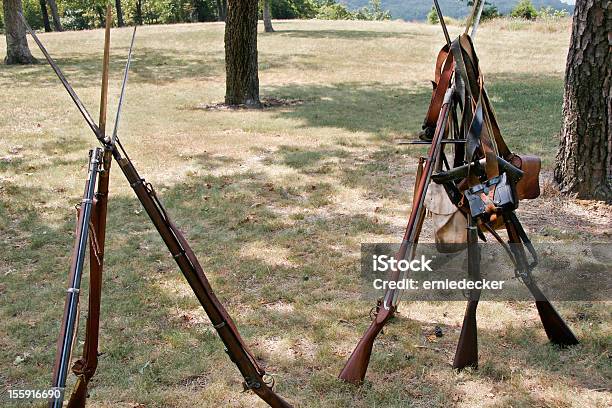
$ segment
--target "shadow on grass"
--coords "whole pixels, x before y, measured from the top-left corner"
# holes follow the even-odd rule
[[[505,396],[490,402],[502,407],[510,398],[520,405],[548,405],[548,398],[532,394],[528,381],[524,382],[519,379],[542,375],[542,381],[559,381],[576,388],[586,390],[606,388],[609,381],[606,351],[610,344],[601,333],[581,339],[583,344],[565,349],[558,348],[547,341],[544,331],[539,321],[525,326],[520,320],[498,330],[478,328],[479,370],[467,369],[462,371],[446,389],[453,401],[468,401],[474,397],[465,393],[465,387],[454,387],[458,383],[477,382],[470,387],[478,387],[478,381],[503,387]],[[423,375],[423,380],[434,381],[435,385],[444,388],[444,384],[436,382],[440,377],[439,370],[452,370],[451,365],[456,349],[461,327],[437,322],[406,318],[400,314],[387,325],[384,333],[376,341],[366,381],[371,381],[378,376],[394,376],[393,372],[408,369],[415,371],[414,376]],[[435,325],[441,328],[444,337],[430,339]],[[443,307],[440,311],[440,318],[447,317]],[[579,325],[566,319],[574,329]],[[367,318],[360,325],[365,331]],[[433,307],[439,307],[443,302],[434,302]],[[509,309],[517,306],[508,304]],[[430,306],[424,302],[423,307]],[[535,307],[532,302],[529,307]]]
[[[372,40],[384,38],[416,38],[424,35],[425,34],[400,32],[386,31],[360,30],[347,30],[329,29],[327,30],[276,30],[274,34],[286,37],[321,39],[357,39]]]
[[[130,74],[130,84],[150,84],[163,85],[184,79],[197,78],[205,79],[224,75],[224,57],[222,53],[214,52],[194,54],[142,47],[135,50],[132,59]],[[73,87],[98,86],[101,74],[101,54],[72,52],[68,55],[59,56],[55,60]],[[20,66],[9,66],[0,64],[0,80],[21,86],[36,86],[43,87],[59,85],[58,78],[44,59],[40,64],[26,67]],[[312,54],[296,54],[288,58],[282,56],[260,53],[260,70],[279,69],[288,65],[305,69],[311,69],[315,66],[307,61]],[[125,64],[125,56],[112,54],[110,65],[110,72],[114,79],[120,80]]]
[[[130,83],[147,83],[164,84],[186,78],[205,78],[217,75],[223,70],[224,58],[217,53],[210,53],[202,55],[193,55],[144,47],[135,50],[132,59],[130,75]],[[54,59],[69,81],[75,87],[97,85],[101,77],[102,54],[72,52],[68,55],[62,55]],[[36,85],[41,87],[58,85],[60,81],[44,59],[40,65],[28,66],[26,70],[22,67],[0,65],[0,78],[22,86]],[[125,56],[111,55],[110,72],[116,79],[120,79],[125,65],[126,51]]]
[[[305,103],[279,112],[278,116],[282,118],[299,119],[304,122],[303,127],[335,127],[347,129],[351,131],[369,132],[381,137],[389,136],[391,133],[402,134],[419,131],[431,96],[431,90],[425,87],[417,89],[408,89],[390,85],[373,83],[359,83],[347,82],[332,84],[327,86],[317,85],[290,86],[269,88],[265,90],[267,94],[289,99],[303,99]]]
[[[346,82],[327,85],[311,85],[272,87],[265,89],[266,93],[280,97],[305,100],[305,103],[279,112],[278,117],[303,120],[305,127],[337,127],[356,132],[368,132],[383,138],[394,136],[414,138],[420,130],[431,96],[429,85],[413,89],[378,83]],[[504,74],[487,76],[487,87],[505,139],[512,151],[541,155],[546,165],[552,164],[558,145],[557,135],[560,126],[563,92],[562,78],[553,76],[517,75]]]
[[[359,259],[351,257],[339,246],[347,236],[388,233],[389,227],[366,215],[349,215],[333,212],[319,194],[329,194],[331,186],[323,184],[274,184],[261,173],[240,173],[221,177],[197,176],[175,185],[156,186],[171,216],[185,232],[213,286],[257,356],[277,378],[278,391],[289,399],[298,394],[303,400],[294,402],[307,406],[371,407],[396,407],[399,401],[408,406],[451,406],[457,385],[428,374],[447,369],[450,357],[430,350],[412,350],[410,359],[398,338],[424,339],[419,327],[433,323],[399,318],[377,342],[367,383],[361,390],[341,383],[335,378],[346,358],[333,347],[348,335],[359,336],[367,323],[366,302],[357,327],[347,328],[345,305],[354,302]],[[169,395],[207,388],[207,384],[225,385],[238,396],[240,375],[227,358],[214,331],[136,198],[131,195],[116,197],[111,194],[102,314],[103,319],[100,366],[91,394],[94,401],[116,402],[123,392],[129,392],[138,403],[182,406]],[[14,270],[2,279],[2,346],[0,356],[7,371],[3,381],[10,386],[42,386],[48,382],[62,305],[75,215],[68,211],[54,228],[31,203],[44,201],[50,193],[42,189],[20,189],[15,186],[7,192],[11,200],[0,206],[0,214],[7,223],[0,230],[4,243],[10,235],[12,250],[0,253],[0,261]],[[522,328],[503,332],[480,330],[483,369],[469,376],[487,378],[504,385],[514,384],[507,364],[496,359],[504,341],[513,347],[512,357],[522,372],[534,367],[559,378],[585,387],[599,385],[592,373],[605,377],[605,340],[595,335],[585,343],[585,355],[572,352],[549,352],[540,328]],[[330,150],[304,154],[284,147],[280,158],[295,169],[306,169],[324,164],[327,154],[336,159],[349,160],[349,152]],[[459,331],[447,325],[441,347],[453,351]],[[577,366],[590,359],[598,363],[588,369],[572,370],[572,380],[564,367],[570,364]],[[11,360],[27,349],[31,364],[14,365]],[[223,158],[205,168],[224,166]],[[218,404],[229,403],[233,396],[226,396]],[[195,377],[205,385],[193,385]],[[542,340],[533,345],[534,337]]]

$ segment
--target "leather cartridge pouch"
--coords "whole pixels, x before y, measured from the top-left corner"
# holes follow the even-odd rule
[[[446,191],[442,185],[434,183],[430,183],[424,202],[425,206],[432,215],[435,242],[437,250],[442,253],[451,253],[461,251],[467,244],[467,236],[466,232],[467,224],[467,220],[463,213],[451,202]]]
[[[541,161],[539,157],[531,155],[523,155],[511,154],[508,160],[511,164],[520,169],[525,173],[516,185],[516,191],[519,199],[536,199],[540,194],[539,177],[541,166]]]

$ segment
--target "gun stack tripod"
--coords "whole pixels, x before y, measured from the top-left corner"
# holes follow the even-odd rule
[[[539,158],[517,155],[511,152],[503,139],[490,101],[488,97],[473,44],[484,1],[476,1],[464,33],[452,42],[437,0],[433,0],[447,44],[440,50],[436,61],[434,89],[418,144],[430,144],[427,158],[419,163],[412,208],[397,259],[414,258],[425,215],[425,197],[431,189],[430,182],[443,186],[443,191],[432,199],[447,201],[455,218],[446,218],[444,222],[456,222],[446,235],[449,241],[467,243],[468,275],[472,281],[480,280],[480,258],[479,239],[486,240],[483,232],[488,232],[501,243],[515,267],[515,274],[527,287],[533,296],[545,331],[551,342],[564,346],[577,344],[578,340],[538,287],[530,273],[537,263],[537,255],[515,213],[520,199],[536,198],[539,194],[538,175],[540,168]],[[340,379],[357,384],[364,380],[375,339],[395,313],[399,303],[400,289],[388,288],[377,304],[375,317],[355,348],[339,375]],[[476,310],[480,297],[480,291],[471,289],[453,365],[457,369],[478,365]],[[400,270],[392,270],[389,277],[390,282],[398,282],[404,278]],[[506,228],[509,242],[505,243],[497,232],[498,228]],[[453,147],[453,160],[447,160],[444,149],[448,144]],[[527,259],[527,251],[534,258],[530,264]],[[464,229],[457,227],[463,221]],[[467,34],[471,25],[471,35]]]
[[[89,236],[90,258],[90,281],[89,306],[83,356],[71,367],[78,380],[67,404],[71,408],[85,407],[88,383],[96,371],[102,275],[108,194],[108,185],[112,158],[116,161],[123,173],[195,294],[225,346],[225,350],[244,378],[244,388],[252,391],[273,408],[291,408],[290,404],[272,390],[274,380],[259,364],[242,339],[235,324],[213,291],[200,264],[179,228],[174,224],[150,183],[146,182],[138,173],[118,138],[117,131],[124,98],[136,28],[133,33],[122,85],[114,128],[110,138],[105,134],[111,19],[112,13],[110,4],[107,9],[100,112],[100,121],[96,124],[58,66],[22,16],[22,21],[76,105],[89,127],[103,147],[91,151],[85,194],[80,210],[73,260],[70,270],[70,286],[68,290],[54,368],[52,386],[60,393],[54,392],[49,404],[50,408],[59,408],[63,405],[64,393],[78,317],[78,301],[85,254]]]

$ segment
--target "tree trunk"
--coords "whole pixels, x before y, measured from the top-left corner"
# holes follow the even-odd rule
[[[51,12],[53,19],[55,31],[63,31],[62,25],[61,24],[59,15],[57,5],[55,0],[47,0],[48,3],[51,10]]]
[[[224,21],[222,14],[222,5],[221,0],[216,0],[217,12],[217,20],[220,21]]]
[[[99,22],[99,26],[101,27],[105,27],[106,23],[105,22],[105,13],[104,9],[100,6],[96,6],[96,10],[98,15]]]
[[[136,7],[135,14],[135,21],[137,25],[141,25],[143,24],[142,5],[142,0],[136,0],[135,9]]]
[[[117,19],[117,23],[118,27],[123,27],[124,25],[123,15],[121,1],[119,0],[115,0],[116,9]]]
[[[49,17],[45,0],[39,0],[43,22],[45,32],[50,32],[51,28],[50,24]]]
[[[217,9],[218,15],[218,21],[224,21],[226,20],[227,12],[227,1],[225,0],[216,0]]]
[[[33,64],[37,62],[30,52],[27,41],[26,30],[18,14],[23,12],[21,0],[4,0],[3,5],[5,33],[7,44],[7,54],[5,60],[5,64]]]
[[[555,178],[562,192],[576,195],[581,198],[612,200],[612,138],[610,132],[612,125],[612,57],[608,37],[612,29],[612,21],[608,16],[612,7],[612,0],[577,0],[575,7],[571,40],[566,66],[565,87],[561,141],[556,161]]]
[[[263,16],[264,28],[265,32],[274,32],[271,19],[270,4],[271,0],[263,0]]]
[[[229,0],[228,4],[225,31],[226,92],[225,103],[229,105],[246,105],[250,107],[260,107],[259,92],[257,44],[258,0]]]

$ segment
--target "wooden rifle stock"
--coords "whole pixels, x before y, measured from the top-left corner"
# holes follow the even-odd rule
[[[470,299],[468,302],[465,313],[461,331],[452,367],[459,370],[469,366],[476,368],[478,365],[478,353],[477,330],[477,326],[476,313],[479,299],[474,300]]]
[[[105,240],[106,222],[110,168],[112,153],[109,149],[105,149],[102,158],[102,170],[99,176],[97,189],[93,203],[91,219],[93,238],[90,242],[90,272],[88,302],[88,312],[86,324],[85,340],[82,357],[73,364],[72,371],[78,377],[68,403],[68,408],[80,408],[85,407],[87,395],[87,385],[97,370],[100,310]]]
[[[84,408],[86,404],[87,392],[87,387],[97,368],[101,295],[105,240],[107,208],[112,153],[110,149],[105,148],[102,158],[102,170],[99,175],[97,190],[93,202],[91,220],[93,238],[90,242],[90,272],[87,321],[82,357],[73,364],[72,371],[78,377],[68,403],[68,408]],[[105,134],[107,114],[108,84],[110,56],[110,30],[112,23],[112,6],[107,4],[106,20],[100,105],[99,120],[98,124],[101,134]]]
[[[112,155],[117,162],[128,181],[195,294],[221,339],[231,360],[235,363],[245,380],[245,388],[251,390],[255,393],[273,408],[291,408],[291,405],[276,394],[264,379],[265,371],[260,367],[242,340],[234,323],[212,290],[205,275],[194,254],[179,230],[171,221],[165,209],[157,197],[152,187],[141,178],[126,154],[114,131],[112,140],[108,141],[64,76],[61,70],[48,53],[34,32],[21,16],[26,27],[43,53],[98,140],[108,149],[112,151]],[[118,152],[117,145],[121,147],[124,157]]]
[[[361,338],[347,362],[341,372],[339,378],[350,383],[357,384],[363,382],[367,370],[373,347],[373,343],[388,321],[392,317],[394,312],[394,308],[388,309],[381,308],[378,314]]]
[[[470,290],[468,302],[465,313],[461,332],[453,363],[453,368],[458,369],[462,369],[468,366],[476,368],[478,364],[477,318],[476,317],[477,308],[480,298],[481,290]],[[468,273],[471,280],[476,281],[481,279],[480,270],[480,249],[478,245],[478,236],[476,224],[474,219],[468,215],[468,246],[467,250],[468,254]]]
[[[49,400],[49,408],[61,408],[63,401],[69,362],[78,321],[78,308],[80,287],[88,239],[93,199],[97,175],[99,170],[99,164],[101,149],[97,148],[90,151],[88,174],[77,224],[75,244],[73,250],[69,276],[69,286],[67,290],[65,304],[60,333],[57,344],[56,358],[53,370],[52,387],[60,390],[61,394],[59,398],[53,398]]]
[[[569,346],[578,344],[579,342],[571,330],[537,285],[529,272],[529,268],[523,242],[526,240],[525,244],[531,244],[522,230],[522,227],[518,221],[515,214],[511,214],[509,217],[505,217],[507,230],[511,249],[514,254],[519,271],[522,275],[522,280],[534,297],[537,309],[543,326],[548,338],[551,342],[560,346]],[[524,236],[523,240],[520,235]]]
[[[165,209],[157,197],[151,185],[145,182],[139,175],[123,149],[124,158],[115,147],[112,154],[135,193],[198,299],[225,346],[227,354],[236,365],[243,376],[245,389],[250,389],[273,408],[291,408],[292,406],[273,391],[264,379],[265,373],[248,350],[239,333],[233,321],[214,293],[195,255],[180,231],[169,217]]]
[[[415,193],[411,212],[397,259],[405,259],[408,250],[410,247],[413,255],[424,218],[424,200],[436,160],[439,154],[448,119],[455,87],[451,87],[447,91],[438,120],[436,128],[428,154],[428,158],[422,170],[421,177],[417,180],[418,186]],[[396,310],[396,305],[390,301],[396,298],[396,291],[387,290],[379,309],[376,317],[362,337],[340,373],[339,378],[350,383],[359,384],[364,380],[372,351],[374,341],[385,325],[393,316]],[[396,281],[399,277],[399,270],[391,272],[390,281]]]

